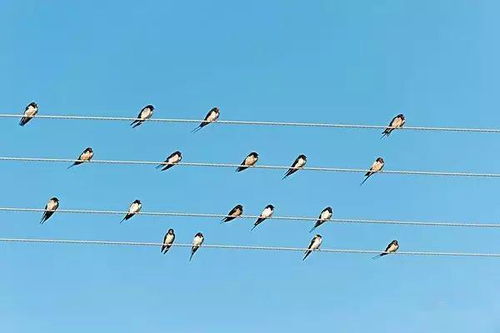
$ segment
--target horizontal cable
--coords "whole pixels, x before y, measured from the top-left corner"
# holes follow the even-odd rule
[[[487,173],[465,172],[418,171],[412,170],[383,170],[378,173],[385,174],[416,175],[433,176],[466,177],[499,178],[500,173]],[[76,158],[49,158],[27,157],[16,157],[0,156],[0,161],[33,162],[69,163],[75,162]],[[165,164],[164,161],[121,160],[120,160],[91,160],[84,163],[97,164],[109,164],[132,165],[156,165]],[[312,171],[331,172],[354,173],[366,173],[369,169],[351,168],[321,167],[304,167],[299,170]],[[181,162],[175,165],[181,166],[204,167],[237,168],[242,164],[224,163],[186,162]],[[266,165],[254,165],[247,168],[263,169],[286,170],[290,169],[290,166]]]
[[[161,247],[163,243],[153,242],[114,241],[102,240],[79,240],[57,239],[43,239],[21,238],[0,238],[0,242],[11,243],[39,243],[93,245],[116,246],[156,247]],[[485,257],[500,258],[500,253],[487,253],[465,252],[442,252],[420,251],[399,251],[390,255],[428,256],[470,257]],[[253,246],[241,245],[234,245],[206,244],[201,247],[211,249],[240,250],[280,251],[304,252],[308,248],[286,247]],[[350,254],[379,254],[384,251],[378,250],[348,249],[320,249],[315,252],[327,253]],[[191,244],[173,243],[174,247],[188,248],[192,246]]]
[[[333,218],[323,223],[341,223],[364,224],[388,224],[395,225],[418,226],[456,227],[489,228],[500,228],[500,223],[476,223],[454,222],[436,222],[414,221],[410,221],[383,219],[361,219],[339,218]],[[229,216],[225,214],[199,213],[181,212],[154,212],[140,211],[137,215],[154,216],[177,217],[215,218],[221,219]],[[109,215],[124,215],[128,211],[102,210],[72,209],[58,209],[55,213],[84,214]],[[301,221],[306,222],[313,221],[317,221],[318,217],[281,216],[280,216],[273,216],[268,219],[287,221]],[[0,207],[0,212],[44,212],[43,208],[28,208],[6,207]],[[260,216],[254,215],[243,215],[237,218],[252,219],[256,219]]]
[[[293,122],[267,121],[252,121],[230,120],[217,120],[216,122],[221,124],[234,125],[270,126],[303,127],[333,128],[356,129],[384,129],[389,126],[385,125],[344,124],[328,123]],[[455,132],[488,133],[500,133],[500,129],[492,128],[440,127],[422,126],[405,126],[396,130],[434,131]],[[133,121],[138,119],[134,117],[120,117],[98,116],[54,115],[38,115],[34,118],[47,119],[70,120],[114,121]],[[200,123],[205,120],[199,119],[162,118],[149,118],[147,122],[174,123]],[[0,118],[22,118],[21,114],[0,114]]]

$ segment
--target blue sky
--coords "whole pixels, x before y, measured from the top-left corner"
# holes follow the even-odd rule
[[[147,103],[156,105],[155,117],[202,118],[213,105],[221,107],[221,119],[269,120],[385,124],[397,113],[405,113],[408,125],[498,127],[499,27],[497,1],[249,1],[117,1],[89,2],[4,0],[0,2],[0,25],[2,48],[0,55],[0,106],[3,113],[21,113],[28,102],[38,101],[41,114],[133,116]],[[495,259],[439,258],[395,256],[373,261],[362,255],[313,254],[303,263],[299,253],[230,251],[201,249],[190,264],[188,249],[174,248],[165,257],[156,248],[0,244],[0,322],[5,332],[89,332],[140,332],[165,329],[176,332],[301,332],[312,330],[344,332],[444,332],[500,332],[498,289],[500,270]],[[52,195],[61,198],[61,208],[126,209],[133,199],[142,199],[144,211],[180,211],[224,213],[240,202],[248,214],[257,214],[269,203],[276,205],[276,215],[316,216],[326,205],[334,206],[336,217],[477,221],[499,221],[497,180],[378,175],[360,188],[361,175],[301,172],[281,182],[282,172],[256,169],[237,174],[231,170],[177,167],[163,174],[148,166],[85,165],[67,170],[64,164],[1,163],[2,206],[42,207]],[[159,160],[176,150],[182,150],[185,161],[239,163],[251,150],[259,151],[262,164],[288,164],[301,152],[309,157],[309,166],[368,167],[377,156],[384,156],[387,169],[400,169],[498,172],[499,157],[494,148],[500,139],[497,135],[400,132],[381,142],[379,131],[218,126],[210,126],[193,136],[192,125],[147,123],[133,130],[124,122],[91,122],[34,120],[22,129],[15,119],[1,119],[0,124],[0,155],[75,158],[87,145],[94,148],[96,159],[130,159]],[[15,237],[160,241],[168,228],[175,228],[178,242],[191,242],[194,233],[203,231],[206,243],[305,247],[310,240],[309,223],[267,221],[250,233],[251,220],[239,220],[225,226],[212,219],[136,217],[120,226],[118,216],[56,215],[41,227],[38,213],[0,213],[1,237]],[[382,248],[393,239],[398,239],[402,250],[500,252],[497,230],[329,224],[320,227],[324,248]]]

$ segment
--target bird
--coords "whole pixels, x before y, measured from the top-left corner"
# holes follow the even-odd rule
[[[222,223],[231,221],[238,217],[240,217],[243,213],[243,207],[240,203],[230,210],[230,211],[227,215],[227,216],[222,219]]]
[[[73,164],[68,167],[68,169],[73,167],[74,166],[79,165],[85,162],[89,161],[93,158],[94,154],[93,150],[91,147],[87,147],[79,156],[75,162]]]
[[[154,109],[155,109],[153,105],[148,105],[144,107],[143,107],[139,113],[136,120],[133,121],[130,125],[134,128],[142,124],[143,122],[152,117]]]
[[[391,121],[389,125],[382,133],[382,138],[390,135],[394,129],[397,129],[403,127],[406,121],[406,120],[403,114],[398,114],[398,115],[394,117]]]
[[[301,154],[295,160],[291,166],[285,174],[282,179],[284,179],[289,176],[291,175],[300,169],[304,167],[307,162],[307,158],[305,155]]]
[[[253,230],[261,223],[268,218],[270,218],[273,214],[274,210],[274,206],[270,204],[266,206],[259,216],[251,230]]]
[[[163,239],[162,247],[161,248],[161,252],[164,254],[166,254],[171,247],[175,239],[175,234],[173,229],[169,229],[167,233],[165,235]]]
[[[258,160],[259,156],[257,152],[251,152],[251,153],[247,155],[247,157],[243,160],[241,164],[236,170],[236,172],[240,172],[250,167],[250,166],[254,166]]]
[[[20,121],[19,124],[20,126],[24,126],[25,125],[32,119],[33,119],[38,112],[38,107],[37,103],[33,102],[32,102],[26,106],[25,109],[23,116]]]
[[[192,248],[190,257],[189,261],[191,261],[193,256],[199,248],[200,248],[204,241],[204,237],[202,233],[200,232],[198,232],[194,237],[192,244]]]
[[[44,213],[40,221],[40,224],[42,224],[50,218],[58,208],[59,206],[59,199],[56,197],[51,197],[48,202],[45,206],[44,209]]]
[[[313,227],[309,232],[311,232],[325,222],[330,219],[333,215],[333,211],[332,207],[329,207],[329,206],[324,209],[323,209],[318,218],[318,219]]]
[[[131,218],[141,210],[142,206],[142,204],[140,200],[134,200],[130,206],[128,211],[127,213],[120,223],[121,223],[126,220],[128,220]]]
[[[378,157],[372,165],[369,170],[365,175],[365,179],[362,181],[360,185],[363,185],[367,180],[370,177],[374,174],[382,170],[384,166],[385,163],[383,158],[382,157]]]
[[[192,132],[196,132],[200,130],[207,125],[211,123],[216,121],[219,117],[220,113],[220,111],[218,107],[213,107],[207,114],[204,119],[200,124],[199,126],[192,130]]]
[[[162,168],[161,171],[164,171],[172,167],[176,164],[180,162],[182,159],[182,153],[179,151],[175,151],[167,157],[163,163],[159,164],[156,168]]]
[[[381,257],[389,254],[394,253],[399,249],[399,245],[397,240],[393,240],[386,248],[385,251],[380,254],[373,257],[372,259],[380,258]]]
[[[318,250],[321,245],[322,241],[322,236],[318,234],[312,238],[312,239],[308,248],[305,252],[305,254],[303,258],[303,261],[309,256],[312,251]]]

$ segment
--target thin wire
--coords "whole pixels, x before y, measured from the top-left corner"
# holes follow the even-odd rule
[[[0,238],[0,242],[11,243],[40,243],[92,245],[117,246],[153,247],[160,247],[163,243],[153,242],[117,241],[99,240],[79,240],[57,239],[42,239],[20,238]],[[442,252],[420,251],[399,251],[390,255],[428,256],[440,256],[463,257],[483,257],[500,258],[500,253],[487,253],[465,252]],[[283,251],[302,252],[307,250],[307,248],[287,247],[250,246],[244,245],[203,244],[202,248],[214,249],[237,250]],[[320,249],[315,252],[327,253],[350,254],[379,254],[383,251],[377,250],[349,249]],[[175,243],[171,246],[184,248],[193,246],[190,244]]]
[[[418,226],[455,227],[488,228],[500,228],[500,223],[477,223],[455,222],[436,222],[414,221],[410,221],[383,219],[362,219],[340,218],[334,218],[323,222],[326,223],[339,223],[362,224],[388,224],[395,225]],[[213,218],[221,219],[229,216],[225,214],[199,213],[181,212],[150,212],[140,211],[137,215],[154,216],[178,217]],[[72,209],[58,209],[56,213],[81,214],[112,215],[124,215],[128,211],[104,210]],[[299,221],[303,222],[318,221],[317,217],[282,216],[273,216],[268,219],[284,221]],[[44,212],[45,210],[41,208],[0,207],[0,212]],[[249,219],[256,219],[260,216],[254,215],[243,215],[238,218]]]
[[[416,175],[433,176],[466,177],[500,178],[500,173],[486,173],[464,172],[419,171],[411,170],[383,170],[378,173],[385,174]],[[0,156],[0,161],[35,162],[66,163],[71,163],[75,161],[75,158],[70,159],[66,158],[49,158],[27,157],[16,157]],[[122,160],[121,160],[91,160],[84,163],[103,164],[136,165],[164,165],[165,161]],[[304,167],[299,170],[312,171],[330,172],[353,173],[366,173],[369,169],[349,168],[325,167]],[[194,162],[181,162],[175,165],[183,166],[204,167],[237,168],[242,164],[222,163]],[[266,165],[255,165],[248,168],[264,169],[285,170],[290,169],[290,166]]]
[[[354,129],[384,129],[388,127],[387,125],[344,124],[330,123],[291,122],[271,121],[252,121],[230,120],[217,120],[216,122],[221,124],[234,125],[272,126],[303,127],[335,128]],[[500,129],[492,128],[477,128],[443,127],[419,126],[406,126],[396,130],[434,131],[455,132],[488,133],[500,133]],[[138,119],[134,117],[120,117],[98,116],[54,115],[38,115],[34,118],[47,119],[70,120],[114,121],[133,121]],[[147,120],[149,122],[172,123],[200,123],[205,120],[197,119],[165,118],[152,118]],[[0,118],[21,118],[23,115],[15,114],[0,114]]]

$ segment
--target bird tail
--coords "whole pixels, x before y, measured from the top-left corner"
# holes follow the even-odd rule
[[[283,180],[289,176],[295,171],[292,170],[288,170],[282,178],[282,180]]]
[[[240,172],[246,169],[246,167],[243,167],[241,166],[239,167],[234,171],[239,172]]]
[[[48,214],[44,213],[40,221],[40,224],[43,224],[47,219],[46,215]]]
[[[314,230],[316,229],[317,225],[316,224],[310,229],[309,233],[310,233]]]
[[[189,261],[191,261],[193,257],[196,252],[196,250],[192,250],[192,252],[190,256]]]
[[[377,255],[371,258],[374,259],[378,259],[388,254],[389,253],[384,252],[382,253]]]
[[[252,228],[251,231],[253,231],[260,223],[261,222],[257,221]]]
[[[195,133],[197,132],[204,126],[200,125],[199,126],[195,128],[190,132]]]
[[[360,183],[360,187],[361,186],[370,178],[371,174],[367,175],[366,174],[366,178]]]
[[[158,169],[161,168],[166,164],[163,163],[158,165],[154,168]]]
[[[24,126],[29,120],[30,119],[26,117],[22,117],[19,123],[20,126]]]
[[[306,250],[304,257],[303,256],[303,261],[309,256],[312,251],[308,250],[307,252]]]
[[[68,167],[67,169],[69,169],[77,165],[77,163],[75,162],[69,166]]]
[[[125,221],[126,220],[128,220],[128,214],[119,222],[121,223]]]
[[[169,169],[175,165],[170,163],[165,165],[164,166],[161,170],[161,171],[165,171]]]
[[[138,126],[142,124],[142,121],[138,119],[139,120],[134,120],[131,124],[132,128],[136,128]]]

